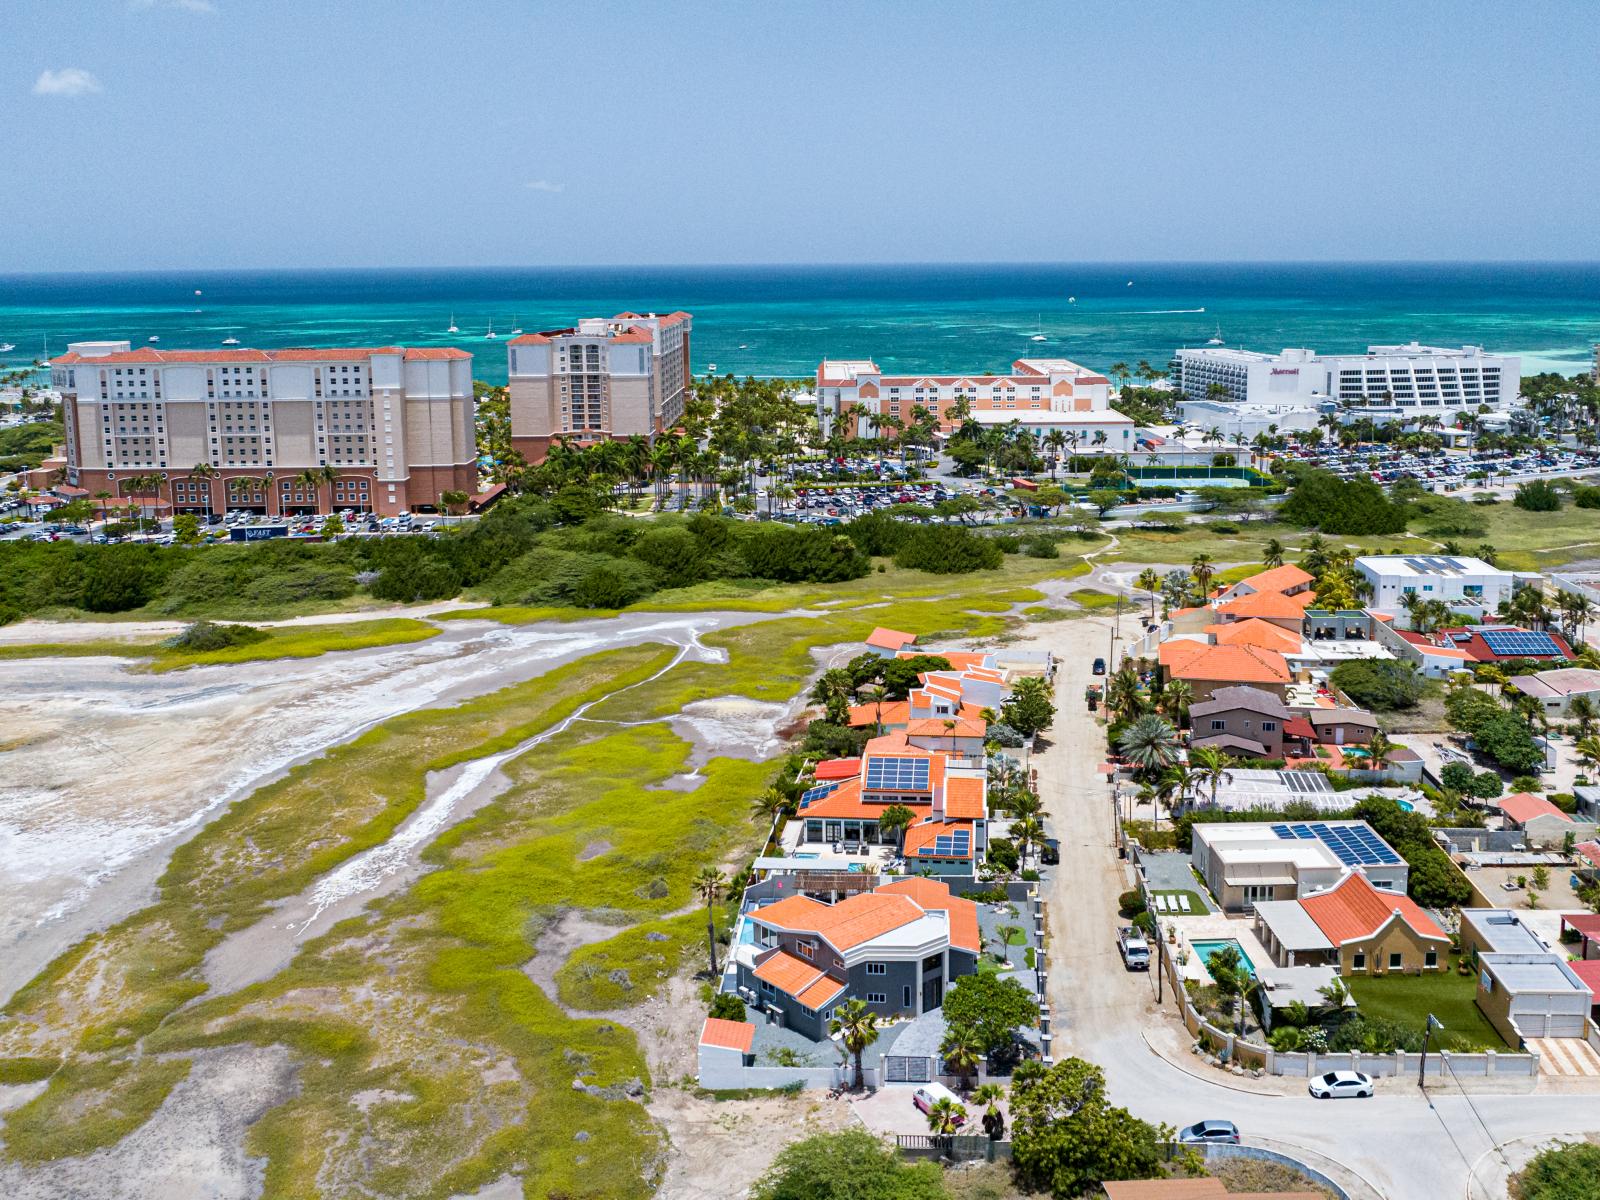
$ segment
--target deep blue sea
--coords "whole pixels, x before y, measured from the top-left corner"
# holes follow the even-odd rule
[[[558,327],[587,315],[684,309],[694,313],[693,367],[770,376],[810,376],[822,357],[871,357],[888,370],[999,371],[1023,355],[1065,356],[1102,370],[1118,360],[1165,365],[1174,349],[1221,335],[1229,345],[1268,350],[1300,345],[1327,352],[1359,350],[1374,342],[1472,343],[1524,357],[1524,370],[1588,370],[1600,331],[1600,264],[1102,264],[163,272],[133,274],[0,276],[0,343],[16,343],[0,360],[22,363],[77,340],[159,338],[161,348],[213,348],[230,335],[253,347],[398,344],[460,346],[476,353],[475,375],[496,382],[505,380],[505,345],[485,334]],[[452,314],[461,332],[447,334]]]

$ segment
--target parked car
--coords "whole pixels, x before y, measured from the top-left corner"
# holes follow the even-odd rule
[[[1119,949],[1127,969],[1148,971],[1150,963],[1150,950],[1149,945],[1140,930],[1133,926],[1125,926],[1120,929],[1118,941]]]
[[[1092,673],[1097,676],[1106,674],[1106,663],[1104,658],[1098,657],[1093,660]]]
[[[1045,865],[1057,865],[1060,861],[1059,853],[1060,844],[1058,839],[1046,837],[1041,841],[1041,862]]]
[[[1373,1077],[1359,1071],[1333,1071],[1313,1078],[1309,1084],[1309,1091],[1312,1096],[1319,1099],[1372,1097],[1374,1093]]]
[[[1237,1144],[1241,1141],[1238,1128],[1233,1122],[1224,1120],[1204,1120],[1179,1130],[1176,1138],[1180,1143],[1197,1144]]]
[[[947,1087],[938,1083],[929,1083],[920,1087],[914,1092],[913,1099],[914,1106],[923,1113],[928,1113],[939,1100],[948,1099],[953,1103],[960,1104],[959,1097]],[[958,1118],[958,1124],[963,1122],[965,1118]]]

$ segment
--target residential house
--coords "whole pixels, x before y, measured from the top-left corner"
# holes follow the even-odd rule
[[[1561,846],[1570,833],[1578,842],[1593,837],[1597,827],[1593,821],[1578,821],[1543,797],[1527,793],[1512,793],[1493,802],[1505,819],[1507,827],[1521,831],[1529,845],[1535,847]]]
[[[1365,744],[1371,741],[1379,726],[1376,718],[1370,713],[1357,708],[1341,706],[1332,708],[1310,708],[1305,713],[1305,718],[1315,732],[1315,739],[1318,743],[1335,745]]]
[[[976,904],[951,894],[949,887],[932,879],[912,877],[899,880],[830,904],[799,894],[748,910],[745,918],[753,932],[753,948],[737,959],[737,985],[741,995],[787,1027],[817,1041],[827,1038],[828,1023],[840,1001],[860,998],[882,1018],[914,1016],[941,1006],[944,992],[953,980],[976,971],[981,945]]]
[[[1372,608],[1392,616],[1396,622],[1409,627],[1409,613],[1406,607],[1406,596],[1417,595],[1428,600],[1441,600],[1455,608],[1479,614],[1496,611],[1511,595],[1516,583],[1515,575],[1474,557],[1433,555],[1374,555],[1356,558],[1354,566],[1372,587]]]
[[[788,824],[797,840],[789,849],[794,854],[842,853],[869,856],[873,865],[886,869],[902,856],[901,868],[961,880],[972,879],[987,847],[987,767],[979,734],[958,723],[947,731],[941,721],[939,729],[922,735],[899,730],[868,741],[854,777],[822,780],[802,794],[796,818]],[[893,804],[909,808],[916,818],[898,835],[881,830],[879,816]],[[977,740],[976,752],[966,745]]]
[[[734,1021],[709,1017],[704,1020],[698,1044],[698,1077],[703,1086],[741,1086],[743,1068],[755,1065],[755,1056],[753,1050],[756,1027],[748,1021]]]
[[[1177,638],[1161,643],[1157,659],[1168,679],[1184,679],[1193,689],[1195,702],[1208,700],[1219,689],[1247,684],[1283,697],[1292,677],[1284,656],[1276,651],[1248,645],[1218,645],[1186,638]]]
[[[1239,581],[1223,590],[1218,596],[1218,603],[1224,603],[1248,595],[1260,593],[1274,593],[1293,596],[1309,592],[1315,582],[1315,577],[1295,564],[1284,564],[1263,571]]]
[[[1549,953],[1551,949],[1542,938],[1525,924],[1517,913],[1505,909],[1491,908],[1469,908],[1460,910],[1460,933],[1463,952],[1534,954]]]
[[[1191,746],[1220,748],[1236,755],[1240,754],[1269,759],[1282,758],[1284,746],[1284,726],[1293,716],[1278,695],[1262,689],[1243,685],[1216,688],[1208,701],[1190,705]]]
[[[1336,886],[1347,871],[1362,872],[1379,889],[1404,895],[1408,882],[1408,864],[1364,821],[1331,820],[1323,822],[1254,822],[1198,823],[1193,826],[1191,863],[1225,912],[1246,912],[1263,902],[1300,899]]]
[[[1422,909],[1402,893],[1379,890],[1362,870],[1350,870],[1336,886],[1300,899],[1258,903],[1255,910],[1256,934],[1277,966],[1332,964],[1342,975],[1400,973],[1411,974],[1441,969],[1450,939]]]
[[[1215,614],[1223,623],[1257,620],[1276,625],[1291,633],[1298,639],[1304,626],[1306,610],[1316,600],[1313,593],[1306,591],[1292,596],[1276,592],[1251,593],[1226,602],[1219,602],[1214,607]]]
[[[883,627],[876,627],[866,640],[867,650],[884,658],[892,658],[909,649],[915,644],[917,635]]]
[[[1547,716],[1565,719],[1569,716],[1572,702],[1579,697],[1584,698],[1600,713],[1600,670],[1585,668],[1560,668],[1529,675],[1518,675],[1510,679],[1510,684],[1523,694],[1536,699]]]
[[[1561,956],[1547,951],[1540,953],[1480,953],[1477,957],[1479,973],[1475,1003],[1510,1045],[1520,1048],[1525,1038],[1584,1038],[1594,998],[1588,986]]]
[[[1473,625],[1441,629],[1433,636],[1436,644],[1453,646],[1465,652],[1470,663],[1501,663],[1534,660],[1562,663],[1573,659],[1572,649],[1563,636],[1552,631],[1532,631],[1510,625]]]

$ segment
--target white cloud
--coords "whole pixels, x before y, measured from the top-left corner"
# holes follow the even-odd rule
[[[102,85],[93,74],[81,68],[69,67],[58,70],[46,70],[41,73],[33,88],[33,94],[41,96],[54,96],[73,97],[102,92]]]
[[[129,7],[135,11],[147,11],[158,8],[182,11],[199,14],[211,14],[216,12],[214,4],[209,0],[130,0]]]
[[[548,193],[561,193],[564,189],[564,184],[541,179],[529,181],[526,185],[527,189],[534,191]]]

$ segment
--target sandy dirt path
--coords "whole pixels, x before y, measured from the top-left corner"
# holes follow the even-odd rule
[[[147,901],[172,848],[235,799],[303,761],[398,713],[457,701],[525,680],[597,651],[649,641],[683,644],[714,630],[771,618],[747,613],[641,614],[592,621],[514,627],[485,622],[449,622],[440,635],[425,642],[325,655],[319,658],[206,667],[160,675],[131,674],[121,660],[97,657],[0,661],[0,941],[0,1001],[83,935],[117,920]]]

